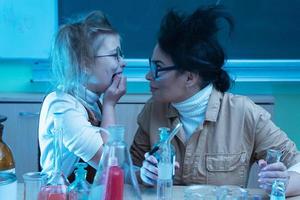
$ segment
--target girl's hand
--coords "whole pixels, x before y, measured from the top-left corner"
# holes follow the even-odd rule
[[[104,93],[103,102],[103,106],[107,106],[106,105],[114,107],[122,96],[126,93],[126,82],[127,78],[121,74],[118,74],[113,77],[113,80],[111,85],[110,85]]]

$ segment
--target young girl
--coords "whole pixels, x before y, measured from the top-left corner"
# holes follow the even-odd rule
[[[56,82],[57,90],[47,95],[42,106],[39,123],[39,143],[41,152],[40,163],[44,173],[50,174],[53,169],[53,150],[54,152],[52,128],[53,130],[53,113],[58,112],[64,112],[63,126],[62,169],[65,176],[69,176],[73,172],[75,164],[81,159],[96,169],[101,156],[103,145],[107,140],[107,136],[103,133],[100,134],[99,127],[105,128],[112,124],[115,124],[115,106],[118,101],[126,92],[126,78],[122,74],[125,65],[120,43],[120,36],[113,28],[102,12],[98,11],[94,11],[79,21],[61,26],[57,34],[54,45],[52,55],[52,68]]]

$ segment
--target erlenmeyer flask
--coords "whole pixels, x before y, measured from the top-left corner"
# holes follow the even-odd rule
[[[3,129],[4,127],[2,123],[3,122],[8,118],[5,117],[0,115],[0,172],[16,173],[15,172],[15,166],[13,156],[11,151],[9,147],[4,143],[2,139]]]
[[[75,180],[68,188],[68,200],[88,200],[88,196],[90,191],[90,185],[86,179],[86,177],[87,171],[83,168],[86,168],[88,164],[80,162],[76,164],[77,171],[76,169],[75,172],[75,176],[76,176]]]
[[[54,149],[54,153],[53,157],[54,161],[54,169],[49,178],[48,177],[47,185],[42,187],[38,198],[40,200],[67,200],[67,187],[69,184],[68,180],[66,178],[63,173],[61,168],[62,162],[62,152],[61,154],[62,146],[62,138],[63,130],[62,126],[63,120],[63,113],[61,112],[56,112],[58,113],[54,113],[54,128],[52,132],[54,137],[54,141],[53,145]]]
[[[137,181],[133,167],[131,158],[126,144],[124,141],[124,126],[117,125],[108,127],[109,134],[110,132],[108,143],[103,147],[103,152],[93,184],[89,200],[124,200],[128,199],[133,200],[140,200],[141,198],[140,190]]]

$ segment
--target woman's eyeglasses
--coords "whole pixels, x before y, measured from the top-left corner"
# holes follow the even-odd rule
[[[149,63],[150,71],[152,75],[155,78],[153,79],[157,79],[159,76],[159,72],[164,71],[176,70],[179,68],[176,66],[175,65],[166,67],[160,68],[157,66],[157,62],[156,61],[152,61],[149,57]]]
[[[95,58],[108,57],[115,57],[115,58],[119,63],[120,59],[120,58],[124,58],[124,55],[120,47],[117,47],[115,51],[115,53],[111,54],[102,55],[98,55],[94,56]]]

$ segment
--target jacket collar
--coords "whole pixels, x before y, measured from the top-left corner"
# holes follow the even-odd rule
[[[219,112],[221,103],[221,99],[223,98],[223,93],[218,91],[214,88],[212,89],[211,95],[209,99],[205,116],[205,121],[209,121],[216,122],[218,117]],[[177,110],[170,104],[168,106],[168,112],[166,113],[166,117],[169,118],[178,118],[179,116],[179,114]]]

